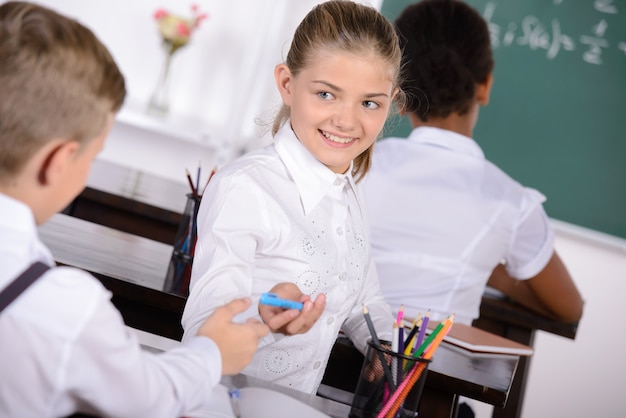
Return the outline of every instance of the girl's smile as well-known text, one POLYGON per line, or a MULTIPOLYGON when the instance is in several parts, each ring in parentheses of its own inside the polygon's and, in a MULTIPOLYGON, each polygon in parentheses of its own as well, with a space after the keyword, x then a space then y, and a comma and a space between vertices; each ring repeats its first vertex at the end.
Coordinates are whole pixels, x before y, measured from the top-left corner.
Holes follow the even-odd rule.
POLYGON ((323 136, 325 140, 329 143, 330 146, 346 146, 356 140, 356 138, 352 137, 344 137, 336 135, 334 135, 328 132, 322 131, 320 129, 320 132, 323 136))

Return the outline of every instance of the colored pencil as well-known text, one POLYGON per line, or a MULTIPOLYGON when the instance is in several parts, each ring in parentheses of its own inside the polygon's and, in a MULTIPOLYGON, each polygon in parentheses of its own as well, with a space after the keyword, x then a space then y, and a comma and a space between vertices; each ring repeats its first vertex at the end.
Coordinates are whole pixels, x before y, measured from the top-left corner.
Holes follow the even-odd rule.
POLYGON ((422 323, 421 311, 413 321, 411 329, 405 341, 405 345, 404 354, 409 355, 412 349, 414 340, 416 335, 420 328, 422 323))
MULTIPOLYGON (((376 347, 381 348, 381 345, 367 308, 364 304, 362 307, 362 311, 369 330, 371 335, 372 341, 376 347)), ((375 350, 378 354, 379 359, 381 363, 385 377, 392 391, 395 391, 396 387, 392 377, 391 371, 382 352, 379 350, 375 350)))
MULTIPOLYGON (((410 391, 424 371, 426 367, 426 363, 422 362, 417 362, 402 383, 398 387, 398 388, 387 401, 377 416, 377 418, 393 418, 398 411, 410 391)), ((434 353, 449 331, 453 324, 455 315, 451 315, 439 324, 430 335, 429 338, 434 336, 428 350, 424 355, 423 358, 428 360, 432 358, 434 353), (440 330, 435 332, 438 328, 440 330)))
POLYGON ((188 169, 185 169, 186 172, 186 176, 191 189, 193 195, 195 196, 197 195, 197 191, 192 181, 190 173, 188 169))
POLYGON ((420 328, 419 334, 417 338, 416 347, 420 347, 423 342, 428 324, 430 317, 430 310, 428 310, 425 315, 422 324, 420 328))
POLYGON ((203 195, 210 181, 216 172, 217 170, 217 166, 215 166, 212 170, 210 174, 207 179, 207 181, 203 189, 202 190, 202 195, 203 195))

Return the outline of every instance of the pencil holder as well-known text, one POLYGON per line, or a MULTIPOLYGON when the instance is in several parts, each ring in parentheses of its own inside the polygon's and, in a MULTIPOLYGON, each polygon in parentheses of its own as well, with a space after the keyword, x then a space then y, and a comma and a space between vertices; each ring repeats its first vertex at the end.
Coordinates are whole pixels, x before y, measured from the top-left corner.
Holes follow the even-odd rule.
POLYGON ((377 345, 370 341, 368 349, 364 360, 351 407, 350 418, 400 417, 404 418, 417 417, 417 412, 430 360, 406 355, 391 351, 383 346, 377 345))
POLYGON ((187 201, 177 233, 165 280, 164 291, 177 294, 183 296, 188 296, 189 290, 189 283, 197 236, 197 214, 202 197, 191 193, 187 195, 187 201))

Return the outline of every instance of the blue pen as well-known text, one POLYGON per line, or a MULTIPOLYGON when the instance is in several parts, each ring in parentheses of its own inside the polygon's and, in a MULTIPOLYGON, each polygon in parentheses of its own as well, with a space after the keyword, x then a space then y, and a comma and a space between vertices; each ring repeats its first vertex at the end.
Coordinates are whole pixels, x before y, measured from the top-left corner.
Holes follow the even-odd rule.
POLYGON ((293 309, 302 310, 303 306, 302 302, 293 301, 279 298, 275 293, 266 293, 268 292, 262 294, 260 299, 260 303, 268 305, 275 306, 286 309, 293 309))
POLYGON ((231 404, 235 415, 235 418, 241 418, 240 407, 239 403, 240 399, 240 393, 238 389, 234 388, 229 391, 229 395, 231 400, 231 404))

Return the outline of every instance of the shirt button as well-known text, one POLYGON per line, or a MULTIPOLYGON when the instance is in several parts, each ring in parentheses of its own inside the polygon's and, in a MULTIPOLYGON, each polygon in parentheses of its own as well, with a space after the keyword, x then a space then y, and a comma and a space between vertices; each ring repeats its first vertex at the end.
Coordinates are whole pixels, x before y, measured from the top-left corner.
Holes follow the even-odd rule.
POLYGON ((344 272, 340 274, 339 277, 340 280, 346 280, 347 276, 347 273, 344 272))
POLYGON ((321 367, 321 363, 320 361, 316 361, 313 367, 315 369, 319 369, 320 365, 321 367))
POLYGON ((341 184, 341 183, 340 179, 336 179, 334 182, 335 187, 336 186, 340 186, 341 184))
POLYGON ((333 317, 329 317, 326 322, 328 323, 326 324, 330 326, 334 321, 334 318, 333 317))
POLYGON ((336 232, 338 236, 342 236, 343 234, 343 229, 342 227, 338 227, 336 230, 336 232))

